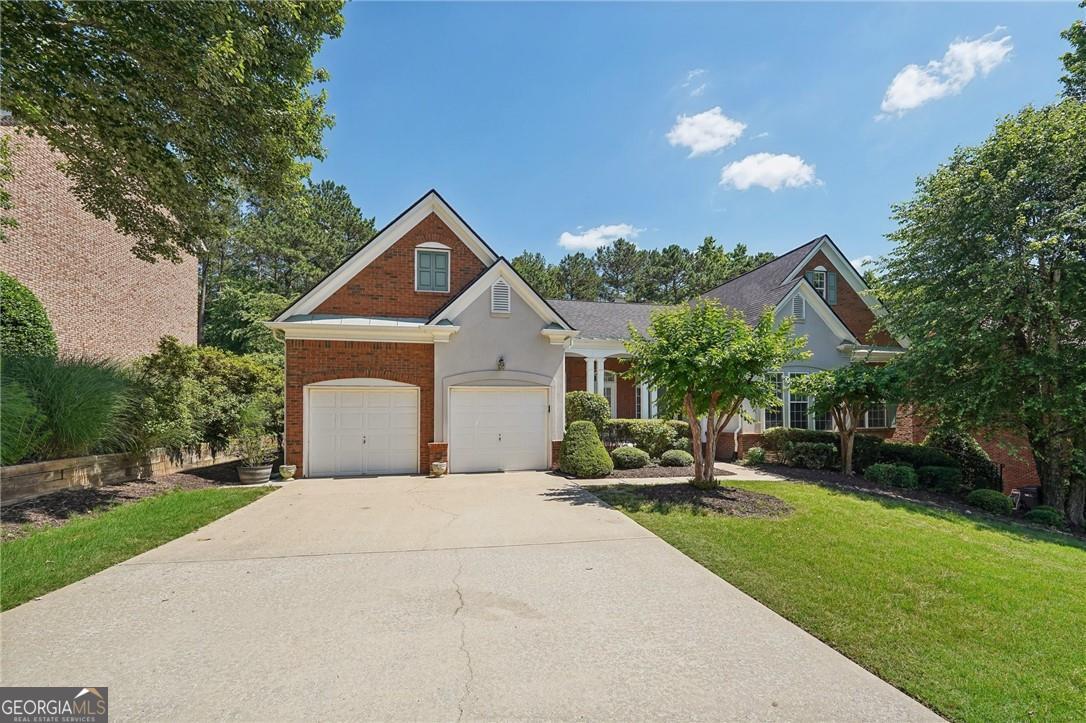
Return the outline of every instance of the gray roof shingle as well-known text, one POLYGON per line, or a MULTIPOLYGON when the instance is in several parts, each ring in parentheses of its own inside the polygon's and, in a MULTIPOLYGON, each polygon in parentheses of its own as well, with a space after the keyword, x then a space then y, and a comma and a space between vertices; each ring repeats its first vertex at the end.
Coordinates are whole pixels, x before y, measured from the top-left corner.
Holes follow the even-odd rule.
POLYGON ((567 300, 548 300, 549 304, 574 328, 580 331, 580 338, 601 339, 628 339, 628 324, 632 323, 643 334, 648 326, 650 314, 655 310, 668 308, 664 305, 614 302, 602 302, 567 300))

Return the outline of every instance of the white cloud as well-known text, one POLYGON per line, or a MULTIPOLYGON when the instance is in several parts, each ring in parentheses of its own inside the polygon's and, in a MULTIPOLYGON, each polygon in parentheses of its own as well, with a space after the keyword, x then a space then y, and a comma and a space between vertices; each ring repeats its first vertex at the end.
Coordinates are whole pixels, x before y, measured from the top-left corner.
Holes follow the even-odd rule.
POLYGON ((681 87, 689 89, 689 95, 692 97, 697 97, 702 95, 708 86, 708 82, 701 79, 708 72, 702 68, 695 68, 687 72, 686 80, 682 83, 681 87))
POLYGON ((691 116, 681 115, 677 117, 675 124, 666 136, 671 145, 688 147, 690 151, 689 158, 719 150, 735 143, 747 127, 744 123, 737 121, 724 115, 720 107, 716 106, 704 112, 691 116))
POLYGON ((707 87, 709 83, 701 83, 701 84, 691 89, 689 93, 690 97, 698 97, 702 95, 707 87))
POLYGON ((783 154, 757 153, 727 165, 722 169, 720 185, 745 191, 754 186, 760 186, 775 192, 783 187, 796 188, 811 185, 821 185, 821 181, 816 177, 814 166, 807 163, 799 156, 783 154))
POLYGON ((874 261, 874 257, 870 255, 864 255, 860 257, 850 260, 851 265, 857 269, 862 271, 865 264, 874 261))
POLYGON ((578 251, 583 250, 593 250, 613 242, 619 238, 631 239, 636 237, 643 230, 626 223, 603 225, 582 231, 578 229, 579 233, 564 232, 559 236, 558 244, 564 248, 578 251))
POLYGON ((895 115, 899 116, 930 101, 957 94, 979 74, 984 77, 1007 59, 1013 48, 1010 35, 994 38, 1005 29, 997 26, 991 33, 974 40, 957 40, 951 43, 942 59, 929 61, 924 67, 913 64, 908 65, 895 76, 886 91, 881 107, 880 119, 895 115))

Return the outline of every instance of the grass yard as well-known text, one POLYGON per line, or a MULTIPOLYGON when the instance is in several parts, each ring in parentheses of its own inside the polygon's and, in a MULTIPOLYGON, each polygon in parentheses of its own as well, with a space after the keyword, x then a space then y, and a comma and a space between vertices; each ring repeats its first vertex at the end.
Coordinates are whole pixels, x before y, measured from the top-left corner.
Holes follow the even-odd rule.
POLYGON ((77 517, 63 526, 42 529, 25 537, 0 544, 0 609, 7 610, 48 592, 72 583, 192 531, 245 505, 272 491, 271 487, 250 488, 214 488, 191 491, 175 491, 106 510, 77 517))
POLYGON ((589 489, 707 568, 947 718, 966 721, 1081 720, 1086 714, 1086 547, 1065 537, 891 500, 838 492, 807 484, 726 481, 728 485, 777 496, 796 509, 788 518, 759 518, 712 515, 683 506, 654 505, 638 498, 636 486, 589 489))

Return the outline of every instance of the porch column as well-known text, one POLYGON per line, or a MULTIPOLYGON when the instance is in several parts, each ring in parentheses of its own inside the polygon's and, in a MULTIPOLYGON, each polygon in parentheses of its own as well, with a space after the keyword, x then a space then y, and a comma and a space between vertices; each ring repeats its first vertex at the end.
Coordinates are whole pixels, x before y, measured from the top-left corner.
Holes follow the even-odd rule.
POLYGON ((597 368, 596 385, 595 393, 603 395, 605 388, 605 359, 599 358, 597 360, 598 364, 597 368))
POLYGON ((650 402, 649 397, 649 388, 647 383, 641 383, 639 389, 641 402, 640 403, 641 419, 647 419, 651 418, 650 402))
POLYGON ((595 392, 594 386, 595 378, 594 365, 595 359, 590 357, 585 357, 586 367, 586 392, 595 392))
POLYGON ((654 388, 649 390, 651 413, 650 411, 651 418, 657 418, 658 414, 658 391, 654 388))

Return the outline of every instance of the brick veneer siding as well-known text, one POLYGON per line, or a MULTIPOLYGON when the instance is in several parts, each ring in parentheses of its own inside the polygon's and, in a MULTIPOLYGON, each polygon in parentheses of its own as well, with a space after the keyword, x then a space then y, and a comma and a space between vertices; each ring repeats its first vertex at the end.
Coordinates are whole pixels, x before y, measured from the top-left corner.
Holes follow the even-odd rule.
POLYGON ((867 338, 875 321, 875 316, 864 300, 859 295, 844 279, 843 275, 831 262, 821 250, 804 266, 803 273, 813 270, 819 266, 838 273, 837 294, 837 303, 831 307, 846 326, 861 343, 872 343, 880 345, 895 345, 894 340, 884 331, 878 331, 871 340, 867 338))
POLYGON ((303 386, 317 382, 345 378, 379 378, 416 385, 420 388, 419 409, 420 432, 419 447, 420 472, 427 472, 430 464, 429 444, 433 439, 434 399, 434 347, 429 344, 419 344, 287 339, 286 344, 286 463, 297 465, 300 474, 303 470, 303 386))
MULTIPOLYGON (((718 436, 715 458, 719 461, 730 461, 735 458, 735 442, 736 435, 732 432, 725 432, 718 436)), ((761 445, 762 433, 740 433, 738 437, 738 457, 743 457, 750 448, 761 445)))
MULTIPOLYGON (((617 393, 616 408, 618 418, 636 418, 636 404, 635 397, 638 388, 632 381, 617 377, 616 382, 617 393)), ((587 387, 586 380, 587 372, 585 359, 581 357, 566 357, 565 361, 566 381, 566 391, 585 391, 587 387)), ((629 368, 628 361, 616 358, 607 358, 604 364, 605 370, 620 374, 629 368)))
POLYGON ((587 372, 585 359, 581 357, 566 356, 565 360, 566 382, 566 392, 587 390, 586 378, 587 372))
MULTIPOLYGON (((1004 432, 989 433, 985 432, 977 432, 974 436, 993 461, 1002 467, 1004 494, 1020 487, 1040 484, 1035 465, 1035 461, 1027 441, 1023 436, 1004 432)), ((932 421, 922 418, 906 407, 900 407, 897 414, 895 431, 890 440, 896 442, 921 443, 934 425, 932 421)))
POLYGON ((19 280, 36 294, 43 304, 54 328, 61 354, 127 359, 153 351, 162 335, 172 335, 189 345, 196 342, 198 288, 196 259, 187 256, 181 263, 140 261, 131 253, 132 239, 117 232, 111 222, 98 219, 84 210, 70 190, 70 182, 56 167, 64 158, 50 149, 44 140, 17 133, 12 126, 0 127, 0 134, 10 139, 14 178, 8 185, 14 206, 10 214, 19 222, 18 228, 8 230, 9 239, 0 252, 0 269, 19 280))
POLYGON ((478 276, 485 268, 483 263, 436 214, 431 213, 394 244, 317 307, 314 313, 388 317, 429 317, 478 276), (444 293, 415 291, 415 248, 424 242, 436 242, 450 247, 450 292, 444 293))

